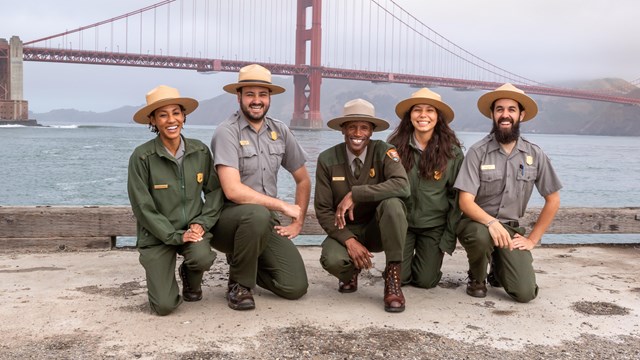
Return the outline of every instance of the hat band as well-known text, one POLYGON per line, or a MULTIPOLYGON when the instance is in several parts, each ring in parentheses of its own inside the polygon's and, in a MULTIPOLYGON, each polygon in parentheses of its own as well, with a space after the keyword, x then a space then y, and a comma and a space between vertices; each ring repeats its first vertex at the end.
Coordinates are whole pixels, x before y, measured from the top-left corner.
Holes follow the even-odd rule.
POLYGON ((349 115, 344 115, 344 117, 368 117, 373 118, 373 116, 366 114, 347 114, 349 115))
POLYGON ((267 81, 259 80, 241 80, 237 83, 253 82, 251 83, 262 83, 272 85, 272 83, 267 81))

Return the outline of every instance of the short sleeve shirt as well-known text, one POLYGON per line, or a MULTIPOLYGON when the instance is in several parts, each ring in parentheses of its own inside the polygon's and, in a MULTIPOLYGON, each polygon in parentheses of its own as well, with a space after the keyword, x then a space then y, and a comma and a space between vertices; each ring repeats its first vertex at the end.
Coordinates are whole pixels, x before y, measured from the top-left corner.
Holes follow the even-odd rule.
POLYGON ((214 165, 221 165, 233 167, 239 171, 242 183, 263 194, 273 197, 277 197, 277 176, 280 165, 292 173, 305 164, 306 160, 306 155, 290 130, 285 124, 278 120, 266 117, 260 130, 256 131, 242 113, 238 111, 227 119, 216 128, 211 143, 214 160, 214 165))
POLYGON ((510 155, 504 152, 491 133, 470 148, 465 157, 454 187, 475 196, 475 202, 487 213, 503 221, 518 220, 523 216, 532 193, 534 185, 543 197, 560 190, 562 186, 559 179, 548 158, 538 146, 520 137, 510 155))

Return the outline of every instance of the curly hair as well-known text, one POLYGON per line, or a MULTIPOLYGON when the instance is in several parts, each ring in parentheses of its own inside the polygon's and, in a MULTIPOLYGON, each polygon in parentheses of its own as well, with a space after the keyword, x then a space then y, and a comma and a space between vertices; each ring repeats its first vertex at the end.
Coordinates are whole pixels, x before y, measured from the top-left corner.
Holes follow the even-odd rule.
MULTIPOLYGON (((447 166, 448 160, 456 157, 452 149, 453 145, 461 147, 460 142, 455 133, 443 119, 440 111, 436 108, 437 114, 437 122, 434 128, 433 134, 426 147, 422 152, 418 163, 419 175, 424 178, 432 178, 437 171, 443 175, 447 166)), ((413 151, 410 145, 410 141, 415 129, 411 121, 410 114, 413 108, 413 105, 404 115, 401 122, 388 138, 388 142, 396 147, 405 170, 408 172, 414 167, 414 158, 413 151)))
MULTIPOLYGON (((152 133, 159 134, 159 131, 157 127, 149 122, 148 125, 148 127, 152 133)), ((187 117, 185 113, 185 109, 183 105, 179 105, 184 117, 183 125, 184 124, 186 124, 186 121, 187 117)), ((148 118, 151 118, 155 116, 155 112, 157 109, 153 111, 148 115, 148 118)))

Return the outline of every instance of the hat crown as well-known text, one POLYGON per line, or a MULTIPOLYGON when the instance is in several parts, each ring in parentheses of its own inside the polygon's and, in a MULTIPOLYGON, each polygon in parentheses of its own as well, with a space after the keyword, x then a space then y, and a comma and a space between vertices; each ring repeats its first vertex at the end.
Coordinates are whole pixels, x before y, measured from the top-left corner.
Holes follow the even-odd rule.
POLYGON ((348 116, 362 116, 375 117, 375 109, 373 105, 369 102, 365 100, 361 99, 356 99, 346 102, 343 109, 343 116, 347 117, 348 116))
POLYGON ((271 72, 267 69, 260 65, 256 64, 252 64, 244 67, 240 69, 238 77, 238 82, 263 82, 267 84, 271 84, 271 72))
POLYGON ((146 99, 147 105, 150 105, 163 100, 170 99, 176 99, 181 97, 178 90, 174 88, 165 85, 161 85, 149 91, 146 95, 146 99))
POLYGON ((420 98, 433 99, 438 101, 442 101, 442 99, 440 95, 434 92, 427 88, 421 88, 421 89, 413 93, 411 96, 412 99, 416 98, 420 98))
POLYGON ((525 94, 524 91, 516 87, 510 83, 506 83, 494 90, 497 91, 507 91, 516 92, 520 94, 525 94))

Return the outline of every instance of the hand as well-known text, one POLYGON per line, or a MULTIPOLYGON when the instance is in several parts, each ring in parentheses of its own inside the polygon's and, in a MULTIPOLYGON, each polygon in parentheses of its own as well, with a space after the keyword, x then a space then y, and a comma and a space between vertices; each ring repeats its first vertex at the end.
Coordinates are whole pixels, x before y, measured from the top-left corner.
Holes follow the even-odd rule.
POLYGON ((192 223, 191 225, 190 223, 189 230, 190 230, 193 232, 194 232, 201 237, 203 237, 205 233, 205 231, 204 229, 201 225, 196 223, 192 223))
POLYGON ((493 240, 496 247, 503 248, 507 248, 507 247, 511 250, 513 249, 513 245, 511 239, 511 237, 509 233, 499 221, 494 221, 488 228, 490 234, 493 240))
POLYGON ((190 228, 186 231, 184 232, 183 237, 182 239, 184 243, 191 242, 198 242, 202 240, 203 240, 204 230, 199 224, 191 224, 194 225, 198 225, 199 229, 195 231, 190 228), (202 231, 202 235, 199 234, 200 229, 202 231))
POLYGON ((514 249, 523 250, 529 250, 533 249, 536 245, 534 241, 530 239, 519 234, 516 234, 513 239, 512 241, 513 247, 514 249))
POLYGON ((292 222, 296 221, 301 219, 302 215, 302 210, 300 206, 296 204, 291 204, 284 202, 283 201, 283 206, 281 210, 281 211, 284 215, 292 218, 292 222))
POLYGON ((372 263, 371 259, 374 255, 369 252, 366 247, 359 242, 354 238, 350 238, 345 241, 345 245, 347 249, 348 253, 356 268, 361 269, 369 269, 372 267, 372 263))
POLYGON ((339 229, 343 229, 346 225, 346 216, 349 216, 349 218, 352 222, 354 220, 354 216, 353 212, 355 205, 352 198, 352 192, 349 192, 342 200, 338 205, 336 209, 334 224, 339 229))
POLYGON ((300 234, 302 227, 302 223, 297 221, 295 221, 290 224, 286 226, 282 226, 278 225, 274 227, 278 235, 286 237, 290 240, 294 239, 294 238, 300 234))

